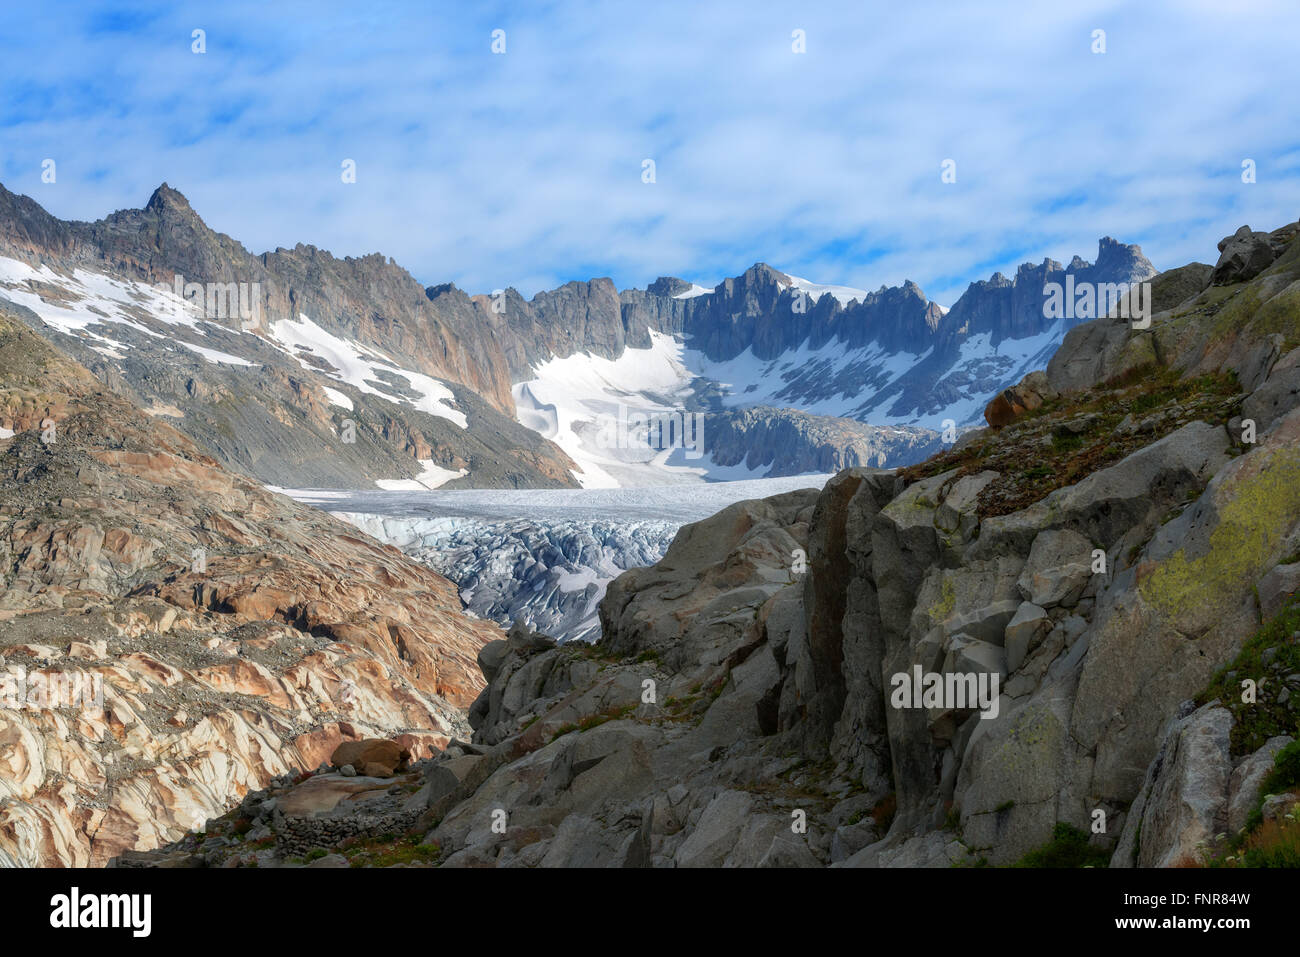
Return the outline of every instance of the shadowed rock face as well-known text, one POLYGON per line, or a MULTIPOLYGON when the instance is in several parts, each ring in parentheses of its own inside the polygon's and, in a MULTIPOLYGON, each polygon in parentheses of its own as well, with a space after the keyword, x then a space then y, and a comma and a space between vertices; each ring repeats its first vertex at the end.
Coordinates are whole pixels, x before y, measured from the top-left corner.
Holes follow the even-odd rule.
POLYGON ((498 632, 490 624, 464 619, 453 586, 435 573, 343 524, 227 471, 176 430, 132 407, 21 324, 0 313, 0 404, 19 434, 0 441, 0 680, 0 863, 23 865, 100 865, 125 849, 154 847, 221 813, 248 791, 319 765, 342 740, 393 736, 415 754, 455 735, 482 682, 475 661, 478 648, 498 632), (69 706, 33 694, 61 674, 102 681, 100 701, 69 706))

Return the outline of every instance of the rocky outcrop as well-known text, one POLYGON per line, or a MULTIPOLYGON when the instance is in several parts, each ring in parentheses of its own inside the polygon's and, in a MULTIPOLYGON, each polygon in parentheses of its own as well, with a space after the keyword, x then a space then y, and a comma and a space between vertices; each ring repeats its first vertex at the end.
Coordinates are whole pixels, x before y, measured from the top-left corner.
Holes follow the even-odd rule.
POLYGON ((1056 394, 1049 384, 1043 371, 1035 371, 1026 376, 1020 383, 1002 391, 989 403, 984 412, 985 419, 992 428, 1000 428, 1010 423, 1025 413, 1041 407, 1047 399, 1054 398, 1056 394))
POLYGON ((1153 867, 1192 866, 1206 862, 1214 853, 1227 847, 1229 838, 1246 827, 1249 811, 1258 803, 1260 787, 1279 751, 1293 740, 1286 736, 1277 736, 1246 758, 1234 763, 1228 738, 1234 717, 1214 701, 1171 722, 1126 819, 1125 826, 1112 860, 1111 867, 1153 867))
MULTIPOLYGON (((1079 391, 1110 377, 1122 377, 1154 365, 1193 375, 1219 371, 1236 373, 1244 391, 1254 393, 1267 379, 1280 358, 1300 343, 1295 334, 1296 281, 1300 280, 1300 246, 1293 240, 1300 231, 1300 223, 1293 223, 1268 234, 1268 247, 1274 254, 1268 266, 1248 281, 1235 280, 1227 285, 1210 285, 1206 267, 1195 265, 1160 275, 1153 280, 1153 307, 1149 328, 1135 328, 1131 322, 1118 318, 1101 319, 1072 328, 1046 368, 1049 384, 1059 392, 1079 391)), ((1235 237, 1227 237, 1220 246, 1226 250, 1235 237)))
POLYGON ((448 743, 482 684, 474 657, 496 629, 462 617, 454 587, 440 576, 330 518, 226 471, 177 431, 129 406, 23 326, 0 317, 0 396, 49 410, 50 420, 0 442, 0 748, 0 862, 19 865, 99 865, 126 849, 147 849, 177 838, 271 780, 318 766, 343 740, 390 737, 417 755, 448 743))
POLYGON ((741 466, 768 476, 823 474, 861 466, 884 468, 921 461, 943 446, 941 434, 925 429, 875 427, 852 419, 813 415, 795 410, 760 406, 708 414, 708 449, 713 464, 724 466, 741 466))
POLYGON ((1249 226, 1242 226, 1231 236, 1219 241, 1218 248, 1221 254, 1214 268, 1212 279, 1213 285, 1226 285, 1252 279, 1268 268, 1296 234, 1297 226, 1293 225, 1268 233, 1252 231, 1249 226))

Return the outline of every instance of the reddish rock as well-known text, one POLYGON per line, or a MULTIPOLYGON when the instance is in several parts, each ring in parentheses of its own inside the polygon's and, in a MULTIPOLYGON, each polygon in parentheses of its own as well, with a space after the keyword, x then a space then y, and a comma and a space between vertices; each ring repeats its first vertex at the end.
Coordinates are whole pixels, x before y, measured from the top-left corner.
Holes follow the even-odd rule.
POLYGON ((360 741, 351 741, 340 744, 331 755, 330 764, 336 768, 350 765, 365 775, 387 777, 404 770, 411 758, 411 753, 393 741, 378 739, 368 739, 360 741))

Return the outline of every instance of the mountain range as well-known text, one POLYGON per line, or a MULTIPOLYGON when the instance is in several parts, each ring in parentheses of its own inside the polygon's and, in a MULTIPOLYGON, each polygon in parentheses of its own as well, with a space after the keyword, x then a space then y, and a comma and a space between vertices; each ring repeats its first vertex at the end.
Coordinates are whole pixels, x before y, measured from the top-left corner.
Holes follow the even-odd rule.
POLYGON ((1076 257, 1066 266, 1051 260, 972 284, 949 310, 929 300, 915 283, 869 291, 812 283, 760 263, 710 289, 671 276, 621 293, 607 277, 571 283, 526 299, 511 289, 473 296, 449 284, 425 286, 382 254, 340 259, 307 244, 257 255, 206 225, 182 194, 163 183, 141 209, 121 210, 93 223, 58 220, 31 199, 0 188, 0 300, 128 400, 171 422, 227 466, 276 487, 364 488, 637 486, 830 472, 846 467, 910 465, 943 447, 942 431, 976 425, 989 398, 1044 362, 1078 321, 1045 318, 1042 287, 1052 281, 1136 283, 1156 272, 1137 247, 1102 239, 1095 265, 1076 257), (697 445, 632 440, 611 448, 600 436, 609 423, 636 417, 703 416, 697 445))

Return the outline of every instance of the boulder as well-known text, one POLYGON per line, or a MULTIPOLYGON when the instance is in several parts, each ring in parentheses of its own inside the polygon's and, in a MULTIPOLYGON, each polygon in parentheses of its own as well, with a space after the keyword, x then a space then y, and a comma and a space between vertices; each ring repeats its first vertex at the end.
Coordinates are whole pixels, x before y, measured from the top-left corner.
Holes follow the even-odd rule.
POLYGON ((1035 371, 1030 373, 1018 384, 1003 390, 989 403, 984 412, 984 417, 990 426, 996 429, 1004 427, 1026 412, 1039 408, 1046 400, 1055 396, 1056 392, 1049 384, 1046 374, 1042 371, 1035 371))
POLYGON ((350 741, 341 743, 331 755, 330 764, 340 769, 348 765, 368 776, 388 777, 405 770, 411 757, 410 752, 393 741, 382 739, 366 739, 359 741, 350 741))
POLYGON ((1279 613, 1288 599, 1300 590, 1300 561, 1287 564, 1280 564, 1275 566, 1261 578, 1256 587, 1259 598, 1261 617, 1265 620, 1271 619, 1279 613))
POLYGON ((1271 265, 1276 257, 1267 233, 1252 231, 1249 226, 1242 226, 1231 236, 1220 241, 1218 245, 1221 254, 1214 268, 1212 285, 1225 285, 1252 279, 1271 265))
POLYGON ((1214 701, 1169 724, 1161 749, 1149 769, 1141 791, 1131 810, 1111 866, 1166 867, 1198 863, 1215 847, 1219 835, 1227 833, 1229 825, 1229 789, 1233 771, 1229 739, 1233 720, 1230 712, 1214 701))
POLYGON ((720 793, 707 805, 689 836, 677 851, 675 858, 678 867, 719 867, 733 849, 742 831, 749 822, 753 800, 749 793, 735 790, 727 790, 720 793))
POLYGON ((1262 818, 1266 821, 1273 821, 1286 816, 1300 803, 1300 791, 1293 791, 1280 794, 1268 795, 1263 802, 1261 809, 1262 818))
POLYGON ((1294 739, 1288 736, 1280 735, 1270 739, 1258 750, 1241 761, 1233 770, 1229 784, 1228 826, 1229 834, 1234 835, 1241 831, 1260 796, 1259 791, 1264 780, 1272 770, 1277 753, 1294 739))
POLYGON ((1009 672, 1015 672, 1032 650, 1036 648, 1052 627, 1052 621, 1043 608, 1030 602, 1024 602, 1019 607, 1015 615, 1006 627, 1003 645, 1006 651, 1006 666, 1009 672))
POLYGON ((1248 396, 1242 405, 1242 418, 1254 421, 1258 435, 1271 428, 1272 424, 1300 405, 1300 347, 1280 357, 1272 367, 1263 383, 1248 396))
POLYGON ((1036 535, 1018 585, 1020 593, 1025 600, 1044 609, 1048 609, 1058 606, 1073 607, 1083 592, 1092 575, 1092 554, 1094 546, 1087 538, 1068 529, 1048 529, 1036 535))

